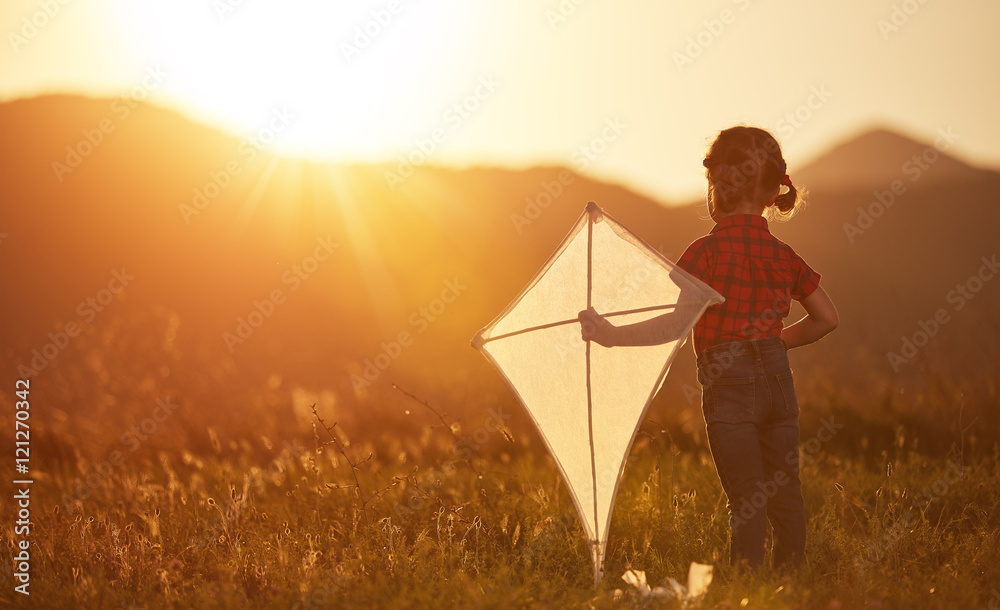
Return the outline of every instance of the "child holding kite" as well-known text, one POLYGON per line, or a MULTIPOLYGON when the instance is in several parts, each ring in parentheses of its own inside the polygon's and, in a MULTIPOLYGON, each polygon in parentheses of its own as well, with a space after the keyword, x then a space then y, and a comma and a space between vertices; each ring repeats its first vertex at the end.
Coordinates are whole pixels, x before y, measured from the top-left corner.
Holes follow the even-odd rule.
MULTIPOLYGON (((805 543, 805 516, 799 476, 799 410, 786 350, 817 341, 836 328, 839 319, 835 306, 819 284, 820 276, 790 247, 770 234, 766 217, 793 215, 800 199, 790 179, 778 143, 769 132, 755 127, 737 126, 720 132, 703 162, 708 180, 707 210, 716 224, 708 235, 693 241, 676 264, 721 294, 726 302, 709 307, 694 326, 694 342, 709 444, 728 501, 731 533, 731 560, 734 565, 744 560, 754 567, 763 564, 767 521, 773 529, 773 564, 794 566, 803 560, 805 543), (782 326, 793 299, 801 304, 808 315, 788 327, 782 326)), ((649 332, 655 319, 635 325, 616 327, 591 309, 580 313, 584 338, 605 346, 649 344, 656 332, 649 332)))

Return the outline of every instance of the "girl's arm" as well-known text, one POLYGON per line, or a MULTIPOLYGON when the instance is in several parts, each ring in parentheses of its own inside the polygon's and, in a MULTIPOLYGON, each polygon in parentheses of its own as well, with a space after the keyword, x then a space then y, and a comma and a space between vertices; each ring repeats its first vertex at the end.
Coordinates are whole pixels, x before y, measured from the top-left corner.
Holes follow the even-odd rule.
POLYGON ((781 337, 788 349, 815 342, 835 329, 839 323, 839 315, 832 301, 821 285, 800 302, 808 315, 797 322, 782 329, 781 337))
POLYGON ((692 310, 702 307, 700 292, 682 289, 678 295, 678 299, 673 310, 644 321, 616 326, 599 314, 592 308, 580 312, 578 317, 581 324, 582 340, 591 340, 605 347, 622 346, 647 346, 663 344, 684 337, 683 330, 688 327, 692 310))
POLYGON ((678 314, 675 310, 641 322, 620 326, 614 325, 592 308, 580 312, 578 317, 581 324, 582 340, 591 340, 605 347, 628 346, 647 346, 663 344, 680 338, 679 329, 676 321, 678 314))

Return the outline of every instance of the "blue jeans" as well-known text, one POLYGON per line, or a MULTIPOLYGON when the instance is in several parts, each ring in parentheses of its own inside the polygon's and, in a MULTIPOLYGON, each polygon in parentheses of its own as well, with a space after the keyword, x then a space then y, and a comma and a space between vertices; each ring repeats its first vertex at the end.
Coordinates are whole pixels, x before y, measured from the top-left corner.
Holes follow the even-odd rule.
POLYGON ((805 516, 799 476, 799 411, 785 344, 778 336, 739 342, 707 347, 697 358, 699 381, 703 388, 702 402, 710 447, 722 485, 727 495, 731 532, 731 561, 734 565, 745 559, 754 567, 763 564, 767 521, 771 522, 773 534, 773 561, 776 566, 799 563, 803 560, 805 543, 805 516))

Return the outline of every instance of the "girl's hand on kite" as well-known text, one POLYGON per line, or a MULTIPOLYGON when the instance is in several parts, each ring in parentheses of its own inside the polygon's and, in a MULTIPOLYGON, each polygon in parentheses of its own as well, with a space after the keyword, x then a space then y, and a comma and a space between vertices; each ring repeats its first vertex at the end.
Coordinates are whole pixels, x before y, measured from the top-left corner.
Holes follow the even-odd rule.
POLYGON ((612 347, 612 339, 615 327, 591 307, 578 313, 578 319, 581 324, 581 336, 584 341, 593 341, 605 347, 612 347))

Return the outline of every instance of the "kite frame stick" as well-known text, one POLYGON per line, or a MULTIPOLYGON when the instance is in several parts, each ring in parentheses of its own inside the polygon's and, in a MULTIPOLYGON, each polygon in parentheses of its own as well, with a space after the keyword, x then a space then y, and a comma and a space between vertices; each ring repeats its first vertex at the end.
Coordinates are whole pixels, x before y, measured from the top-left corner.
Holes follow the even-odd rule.
MULTIPOLYGON (((595 446, 593 424, 593 412, 591 378, 591 340, 587 338, 585 355, 586 365, 586 383, 588 410, 588 434, 589 438, 592 473, 592 493, 594 508, 594 519, 595 537, 599 536, 598 508, 595 446)), ((592 296, 593 274, 592 270, 594 214, 599 213, 599 209, 594 202, 588 202, 587 210, 588 214, 587 272, 587 310, 591 309, 592 303, 592 296)), ((598 538, 591 543, 595 546, 592 550, 594 565, 594 586, 597 587, 602 573, 603 553, 601 542, 598 538)))
MULTIPOLYGON (((638 432, 644 420, 653 399, 662 386, 671 364, 676 354, 685 343, 697 321, 711 305, 725 301, 724 297, 709 286, 705 285, 718 298, 714 302, 710 299, 706 301, 694 317, 684 333, 680 335, 665 361, 651 392, 647 397, 643 408, 637 419, 635 428, 628 443, 617 472, 615 485, 611 495, 611 499, 604 531, 605 535, 609 532, 618 491, 622 480, 624 468, 638 432)), ((615 233, 637 246, 645 248, 648 254, 666 263, 671 268, 671 274, 678 273, 684 278, 693 283, 705 284, 688 272, 673 263, 659 252, 650 246, 633 232, 599 208, 597 208, 603 219, 615 233)), ((589 368, 589 351, 588 353, 588 370, 589 368)))

